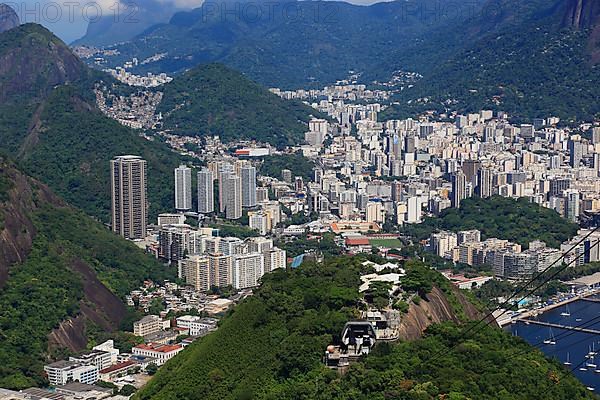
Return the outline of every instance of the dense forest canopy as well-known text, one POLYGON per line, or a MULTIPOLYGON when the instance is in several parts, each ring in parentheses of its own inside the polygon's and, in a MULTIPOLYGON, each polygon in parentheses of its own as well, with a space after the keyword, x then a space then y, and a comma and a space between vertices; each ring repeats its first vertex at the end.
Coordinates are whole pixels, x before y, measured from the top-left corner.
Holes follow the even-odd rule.
POLYGON ((407 225, 403 228, 404 232, 420 240, 428 238, 431 233, 441 230, 455 231, 477 229, 482 232, 482 240, 493 237, 512 241, 522 245, 525 249, 531 241, 538 240, 544 241, 548 246, 556 248, 560 247, 560 243, 573 237, 577 232, 577 225, 568 221, 552 210, 531 202, 524 197, 517 200, 498 196, 484 199, 475 197, 463 200, 459 208, 450 208, 443 211, 440 217, 426 217, 422 224, 407 225))
MULTIPOLYGON (((358 290, 360 273, 370 272, 361 265, 363 257, 329 259, 322 264, 306 263, 296 270, 275 272, 264 277, 261 288, 254 295, 235 308, 223 321, 218 331, 202 339, 166 364, 140 393, 136 394, 136 399, 290 399, 323 400, 336 399, 353 400, 415 399, 543 399, 591 398, 584 387, 560 365, 549 361, 522 341, 494 328, 487 328, 465 339, 463 335, 465 328, 449 323, 430 327, 424 338, 413 342, 381 343, 376 346, 374 353, 355 364, 344 376, 323 366, 322 357, 325 347, 332 342, 339 342, 339 334, 346 321, 357 318, 361 302, 358 290)), ((429 274, 440 275, 419 263, 406 265, 409 272, 403 283, 423 295, 425 302, 433 284, 444 282, 429 274)))

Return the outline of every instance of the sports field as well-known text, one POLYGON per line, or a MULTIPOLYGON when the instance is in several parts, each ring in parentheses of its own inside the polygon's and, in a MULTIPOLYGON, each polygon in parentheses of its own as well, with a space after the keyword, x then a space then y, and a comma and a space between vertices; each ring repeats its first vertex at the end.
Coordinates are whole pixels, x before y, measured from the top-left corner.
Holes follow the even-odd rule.
POLYGON ((398 248, 402 247, 402 242, 398 239, 369 239, 369 244, 370 242, 371 246, 377 247, 398 248))

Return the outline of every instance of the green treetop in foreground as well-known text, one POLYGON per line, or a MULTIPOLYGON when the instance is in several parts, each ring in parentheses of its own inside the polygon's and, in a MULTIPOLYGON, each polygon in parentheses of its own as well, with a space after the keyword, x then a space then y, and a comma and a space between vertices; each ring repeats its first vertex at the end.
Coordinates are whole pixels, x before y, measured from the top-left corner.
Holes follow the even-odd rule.
MULTIPOLYGON (((275 272, 264 277, 262 286, 255 294, 236 307, 223 321, 218 331, 200 340, 162 367, 146 387, 136 395, 135 399, 278 399, 368 400, 401 399, 577 399, 592 398, 585 388, 559 364, 549 361, 520 339, 512 337, 498 329, 488 328, 464 340, 462 333, 465 328, 450 323, 429 327, 424 338, 413 342, 379 343, 372 354, 356 364, 343 376, 324 367, 321 360, 327 344, 338 341, 344 323, 358 317, 360 274, 368 272, 361 264, 364 258, 333 258, 322 264, 306 263, 296 270, 275 272)), ((420 284, 419 277, 428 275, 419 263, 407 265, 415 289, 427 291, 429 285, 420 284)))

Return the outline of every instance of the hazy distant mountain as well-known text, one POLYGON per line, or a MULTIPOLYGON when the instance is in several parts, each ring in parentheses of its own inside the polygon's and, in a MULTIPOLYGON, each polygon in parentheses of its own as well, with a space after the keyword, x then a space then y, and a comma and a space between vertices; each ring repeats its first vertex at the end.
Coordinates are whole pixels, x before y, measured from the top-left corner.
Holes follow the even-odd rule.
POLYGON ((589 119, 600 113, 600 92, 596 89, 600 84, 600 45, 599 2, 583 0, 537 0, 525 2, 518 0, 504 0, 499 3, 501 12, 493 18, 475 18, 468 23, 469 29, 450 29, 433 32, 429 38, 418 46, 408 49, 407 64, 418 69, 425 77, 411 89, 402 93, 399 106, 389 110, 386 115, 390 117, 426 109, 453 109, 471 111, 487 108, 502 110, 519 117, 541 117, 555 114, 565 119, 589 119), (427 102, 414 100, 427 98, 427 102))
MULTIPOLYGON (((271 17, 249 17, 250 9, 242 3, 221 2, 207 3, 199 9, 175 14, 168 24, 154 26, 138 37, 118 49, 123 53, 112 61, 118 64, 135 56, 141 59, 159 53, 167 53, 160 61, 140 66, 138 72, 157 71, 182 72, 198 64, 218 61, 243 72, 264 85, 292 88, 323 85, 345 78, 350 70, 362 73, 361 80, 385 79, 398 69, 419 72, 425 77, 411 89, 403 92, 399 98, 400 106, 389 110, 386 116, 404 116, 428 109, 448 109, 471 110, 483 107, 505 110, 515 115, 529 117, 556 113, 564 118, 588 118, 600 111, 598 85, 600 54, 600 3, 595 0, 487 0, 483 3, 457 2, 450 3, 426 0, 395 1, 364 7, 338 2, 292 2, 282 3, 281 9, 296 10, 299 17, 274 11, 271 17)), ((267 10, 262 2, 257 9, 267 10)))
POLYGON ((381 3, 366 7, 341 2, 289 0, 275 5, 267 1, 251 2, 219 1, 206 1, 203 6, 193 11, 176 13, 168 24, 154 26, 129 43, 118 48, 122 55, 113 62, 119 63, 135 56, 142 60, 156 53, 167 53, 166 57, 158 62, 141 66, 139 72, 154 71, 179 72, 203 63, 220 62, 243 72, 253 79, 267 86, 297 87, 315 82, 326 83, 345 78, 351 70, 389 78, 392 71, 404 67, 397 61, 407 46, 421 40, 428 31, 440 26, 459 24, 478 11, 477 1, 461 0, 448 4, 434 0, 410 0, 381 3))
POLYGON ((15 11, 9 6, 5 4, 0 4, 0 33, 14 28, 20 24, 19 18, 15 11))
POLYGON ((182 10, 170 3, 163 2, 156 0, 146 0, 142 2, 129 0, 127 1, 120 1, 121 13, 117 15, 108 15, 89 23, 86 34, 81 38, 73 42, 72 45, 106 46, 127 41, 142 33, 148 28, 157 24, 167 23, 174 14, 182 10))

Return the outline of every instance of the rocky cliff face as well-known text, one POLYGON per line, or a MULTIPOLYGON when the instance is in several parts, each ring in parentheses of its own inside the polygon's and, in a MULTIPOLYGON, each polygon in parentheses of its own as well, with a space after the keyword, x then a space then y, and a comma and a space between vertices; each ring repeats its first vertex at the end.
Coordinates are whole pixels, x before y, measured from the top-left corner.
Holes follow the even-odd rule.
MULTIPOLYGON (((460 321, 446 295, 439 289, 439 288, 434 287, 431 292, 427 294, 427 301, 420 301, 419 305, 411 303, 408 313, 403 316, 400 324, 399 333, 400 339, 405 340, 416 340, 423 336, 423 332, 432 324, 450 321, 459 323, 460 321)), ((466 315, 470 319, 478 319, 484 316, 456 289, 455 295, 459 301, 466 315)))
POLYGON ((581 30, 596 27, 600 21, 600 2, 596 0, 568 0, 566 3, 566 8, 563 19, 563 25, 581 30))
POLYGON ((30 217, 30 213, 38 208, 41 203, 60 206, 65 204, 45 186, 27 177, 0 158, 0 177, 4 183, 5 191, 4 196, 5 200, 0 202, 0 219, 2 223, 0 227, 0 287, 6 282, 11 266, 22 262, 26 259, 36 235, 36 229, 30 217))
POLYGON ((596 0, 567 0, 563 20, 563 26, 581 31, 585 30, 589 30, 588 46, 588 50, 590 54, 592 64, 596 64, 600 63, 600 1, 596 0))
MULTIPOLYGON (((64 208, 69 207, 46 186, 20 172, 11 164, 0 158, 0 289, 10 278, 10 271, 26 260, 31 250, 38 231, 33 217, 37 210, 46 207, 64 208)), ((92 323, 107 331, 112 331, 117 329, 126 312, 125 304, 99 280, 93 268, 85 261, 75 255, 69 267, 71 272, 80 278, 83 290, 83 297, 79 305, 79 315, 62 322, 49 336, 49 347, 65 347, 73 351, 84 350, 88 342, 84 332, 87 324, 92 323)))
POLYGON ((20 24, 19 18, 15 11, 9 6, 5 4, 0 4, 0 33, 12 29, 16 27, 20 24))
POLYGON ((34 24, 25 24, 0 34, 0 75, 4 78, 0 87, 0 102, 22 97, 40 97, 46 94, 58 85, 80 81, 88 76, 88 70, 81 60, 75 56, 67 46, 42 26, 34 24))

